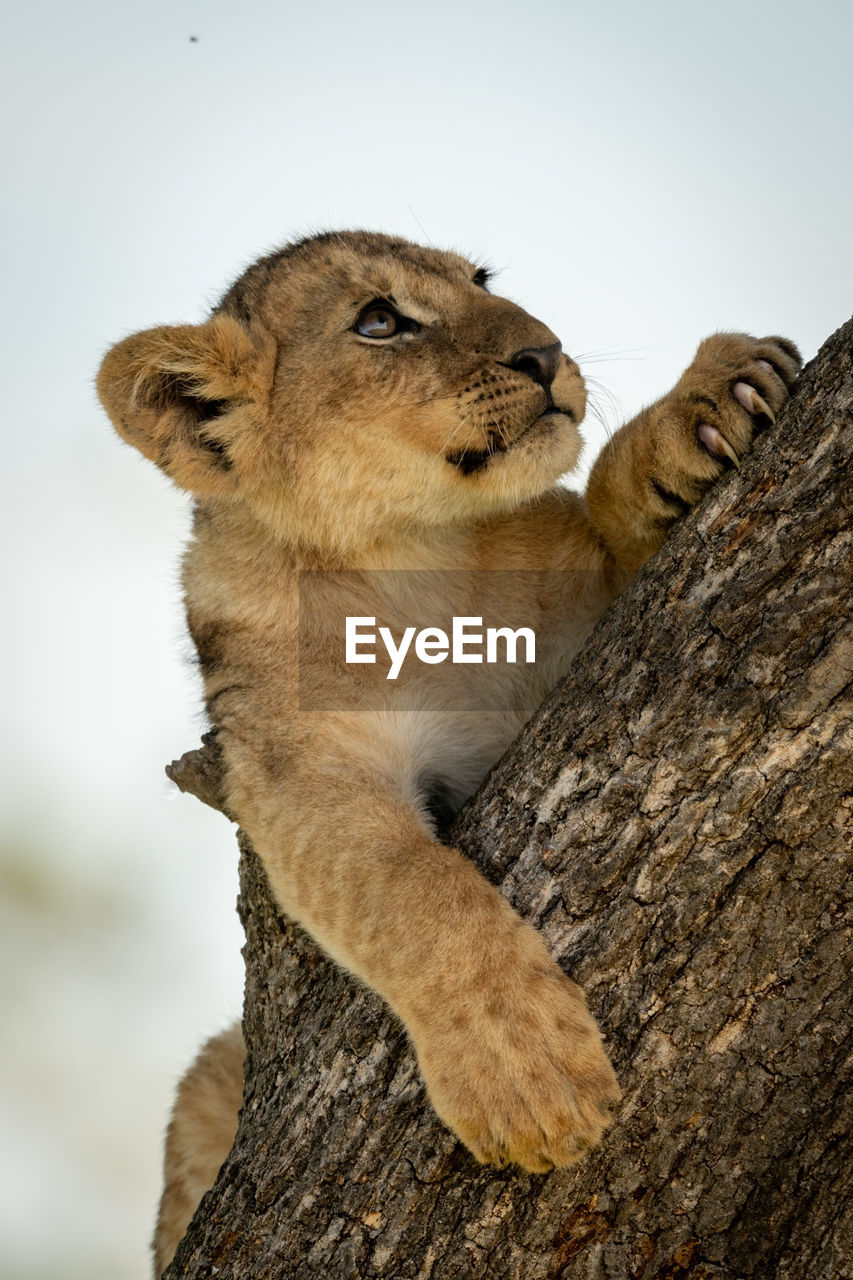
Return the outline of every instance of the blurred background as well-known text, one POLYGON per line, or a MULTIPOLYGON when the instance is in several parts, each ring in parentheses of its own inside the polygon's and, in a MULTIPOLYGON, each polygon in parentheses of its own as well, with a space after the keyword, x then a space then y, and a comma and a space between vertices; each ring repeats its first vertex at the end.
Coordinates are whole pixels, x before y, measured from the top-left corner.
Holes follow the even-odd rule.
MULTIPOLYGON (((105 348, 127 332, 159 322, 197 321, 241 268, 259 254, 310 230, 363 226, 462 250, 500 269, 494 286, 552 326, 591 378, 600 415, 611 427, 672 384, 702 336, 720 327, 790 335, 808 358, 853 309, 850 5, 718 0, 715 4, 481 0, 390 5, 249 0, 7 4, 1 48, 6 197, 0 210, 4 264, 3 357, 3 729, 0 769, 0 997, 0 1221, 8 1280, 142 1280, 159 1188, 161 1138, 175 1082, 203 1038, 239 1014, 242 982, 233 832, 225 820, 169 786, 162 766, 196 742, 203 725, 178 590, 178 560, 188 525, 188 501, 114 436, 93 395, 92 379, 105 348)), ((587 464, 604 437, 599 421, 589 420, 587 464)))

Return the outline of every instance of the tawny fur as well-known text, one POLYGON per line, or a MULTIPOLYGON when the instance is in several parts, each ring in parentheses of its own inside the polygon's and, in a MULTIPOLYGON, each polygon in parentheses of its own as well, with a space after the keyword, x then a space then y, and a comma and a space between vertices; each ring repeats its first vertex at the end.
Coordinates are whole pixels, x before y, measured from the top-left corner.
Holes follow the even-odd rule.
POLYGON ((165 1181, 154 1244, 155 1275, 160 1276, 171 1259, 202 1196, 212 1185, 236 1134, 238 1114, 242 1099, 244 1049, 240 1026, 233 1026, 207 1042, 180 1083, 166 1139, 165 1156, 165 1181))
MULTIPOLYGON (((457 255, 356 231, 313 238, 262 260, 241 277, 205 324, 157 328, 119 342, 103 361, 98 391, 120 434, 196 495, 195 528, 183 569, 189 628, 200 654, 209 718, 218 731, 227 769, 227 804, 260 852, 279 902, 334 958, 381 993, 408 1026, 433 1106, 478 1158, 541 1171, 569 1164, 599 1139, 619 1094, 616 1081, 582 994, 550 958, 541 939, 461 854, 436 840, 431 801, 437 793, 451 810, 470 794, 571 659, 609 602, 721 472, 749 448, 755 426, 778 412, 800 367, 799 354, 787 340, 721 333, 704 341, 674 390, 614 434, 593 467, 585 499, 556 485, 577 461, 586 395, 581 374, 548 329, 517 306, 484 290, 476 266, 457 255), (390 692, 383 667, 344 663, 343 621, 347 615, 374 616, 399 634, 416 613, 423 627, 459 614, 525 622, 537 632, 536 664, 495 667, 486 686, 470 665, 412 672, 390 692), (359 316, 376 300, 403 320, 393 337, 358 333, 359 316)), ((198 1066, 182 1087, 168 1145, 156 1264, 163 1265, 230 1143, 238 1088, 229 1083, 231 1121, 198 1178, 194 1147, 204 1103, 198 1066)))

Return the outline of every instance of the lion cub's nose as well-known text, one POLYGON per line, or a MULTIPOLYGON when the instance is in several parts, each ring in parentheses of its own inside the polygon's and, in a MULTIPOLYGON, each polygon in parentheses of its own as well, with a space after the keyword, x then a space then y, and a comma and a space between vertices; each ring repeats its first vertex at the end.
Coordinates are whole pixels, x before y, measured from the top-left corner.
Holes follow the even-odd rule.
POLYGON ((546 347, 522 349, 511 356, 507 363, 512 368, 524 373, 545 388, 550 386, 556 375, 562 353, 561 343, 557 342, 546 347))

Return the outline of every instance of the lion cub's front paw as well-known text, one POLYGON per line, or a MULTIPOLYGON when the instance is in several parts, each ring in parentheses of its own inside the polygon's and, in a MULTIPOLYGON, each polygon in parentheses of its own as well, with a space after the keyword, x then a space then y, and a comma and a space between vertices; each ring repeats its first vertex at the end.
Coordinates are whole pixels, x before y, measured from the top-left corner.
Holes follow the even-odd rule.
POLYGON ((671 393, 660 404, 661 412, 651 469, 651 486, 664 509, 662 514, 672 516, 694 504, 725 469, 739 466, 757 431, 773 423, 786 402, 803 362, 795 345, 782 337, 755 338, 739 334, 717 334, 700 343, 696 356, 671 393))
POLYGON ((460 1003, 432 1022, 428 1034, 417 1037, 419 1060, 435 1110, 481 1162, 503 1165, 513 1161, 529 1171, 539 1173, 573 1163, 598 1141, 620 1096, 615 1074, 602 1048, 600 1035, 579 989, 552 964, 547 970, 540 967, 523 975, 498 975, 491 992, 460 1003))

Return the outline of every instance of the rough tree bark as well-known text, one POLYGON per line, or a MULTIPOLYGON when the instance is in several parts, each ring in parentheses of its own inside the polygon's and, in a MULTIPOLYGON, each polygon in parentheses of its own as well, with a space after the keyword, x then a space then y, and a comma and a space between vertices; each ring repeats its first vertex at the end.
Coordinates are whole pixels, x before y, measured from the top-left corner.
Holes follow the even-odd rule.
MULTIPOLYGON (((567 972, 581 983, 603 1028, 626 1094, 620 1115, 600 1148, 574 1170, 539 1176, 479 1167, 431 1113, 403 1032, 381 1001, 338 970, 272 905, 257 858, 243 839, 240 913, 246 929, 246 1092, 239 1133, 214 1189, 206 1196, 166 1277, 358 1277, 678 1280, 682 1278, 836 1280, 853 1275, 853 1165, 849 1087, 852 1063, 848 981, 851 941, 853 655, 850 456, 853 439, 853 320, 830 340, 803 374, 788 411, 748 458, 677 531, 605 617, 573 668, 455 824, 452 836, 544 936, 567 972)), ((186 761, 176 774, 187 790, 206 790, 186 761)), ((215 802, 215 774, 204 797, 215 802)))

